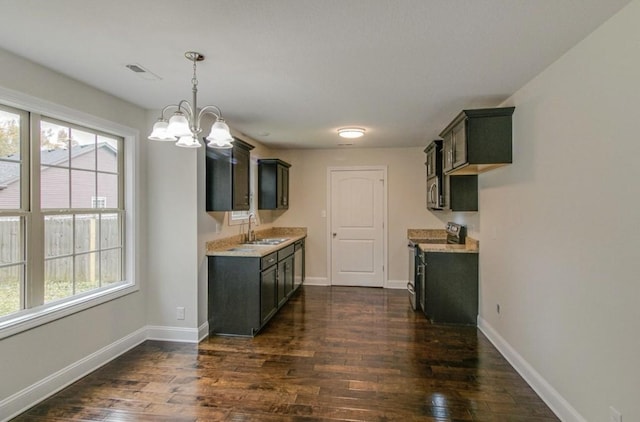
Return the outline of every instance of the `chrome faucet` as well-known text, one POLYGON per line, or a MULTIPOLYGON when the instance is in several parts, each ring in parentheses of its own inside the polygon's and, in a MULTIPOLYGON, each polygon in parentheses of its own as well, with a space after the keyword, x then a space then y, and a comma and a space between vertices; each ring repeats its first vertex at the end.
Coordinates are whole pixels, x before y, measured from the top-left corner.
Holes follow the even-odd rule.
POLYGON ((250 242, 255 240, 255 233, 253 229, 252 228, 251 219, 254 218, 254 223, 255 221, 255 217, 254 213, 250 213, 248 216, 248 224, 247 237, 247 241, 250 242))

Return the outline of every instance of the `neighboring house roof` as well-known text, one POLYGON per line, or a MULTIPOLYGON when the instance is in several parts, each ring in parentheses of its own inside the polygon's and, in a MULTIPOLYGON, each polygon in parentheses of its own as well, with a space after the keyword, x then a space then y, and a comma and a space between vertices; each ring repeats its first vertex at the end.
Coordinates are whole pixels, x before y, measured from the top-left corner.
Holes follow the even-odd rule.
MULTIPOLYGON (((54 149, 52 150, 41 150, 40 155, 41 165, 59 165, 69 160, 69 153, 67 149, 54 149)), ((18 166, 6 161, 0 161, 0 189, 18 180, 20 175, 20 170, 18 166)), ((74 158, 95 150, 96 144, 74 145, 71 150, 71 157, 74 158)), ((108 142, 101 142, 96 145, 98 149, 103 148, 115 154, 116 150, 108 142)), ((0 157, 6 159, 18 162, 20 159, 20 153, 7 156, 0 157)))

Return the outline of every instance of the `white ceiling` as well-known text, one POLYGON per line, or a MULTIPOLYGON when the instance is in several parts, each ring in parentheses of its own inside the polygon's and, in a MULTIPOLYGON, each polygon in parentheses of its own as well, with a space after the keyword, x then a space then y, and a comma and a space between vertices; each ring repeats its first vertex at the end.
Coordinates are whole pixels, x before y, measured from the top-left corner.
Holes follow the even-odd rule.
POLYGON ((150 110, 190 97, 191 65, 183 53, 192 49, 207 56, 198 66, 199 105, 217 104, 232 127, 268 145, 288 148, 333 147, 344 141, 335 134, 338 128, 351 125, 367 128, 367 136, 353 142, 358 146, 426 146, 461 109, 497 106, 631 0, 147 0, 0 0, 0 47, 150 110), (160 76, 161 80, 146 81, 124 67, 133 62, 160 76))

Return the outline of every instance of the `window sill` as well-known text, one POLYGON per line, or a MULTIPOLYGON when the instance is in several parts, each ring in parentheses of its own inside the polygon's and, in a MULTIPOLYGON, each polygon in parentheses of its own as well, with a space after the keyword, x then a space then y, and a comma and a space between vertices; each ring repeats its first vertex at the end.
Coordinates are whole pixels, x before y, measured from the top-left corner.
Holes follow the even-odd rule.
POLYGON ((0 322, 0 340, 37 327, 113 300, 140 290, 137 285, 129 283, 123 283, 118 285, 84 295, 80 297, 76 297, 50 305, 43 305, 35 308, 22 311, 10 316, 5 320, 0 322))

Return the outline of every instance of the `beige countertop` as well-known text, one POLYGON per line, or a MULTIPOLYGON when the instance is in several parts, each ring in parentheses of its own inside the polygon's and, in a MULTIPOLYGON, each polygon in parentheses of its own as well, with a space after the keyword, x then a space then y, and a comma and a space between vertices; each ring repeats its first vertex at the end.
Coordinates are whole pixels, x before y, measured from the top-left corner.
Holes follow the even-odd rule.
POLYGON ((255 231, 256 239, 281 238, 285 238, 288 240, 276 245, 265 245, 243 244, 242 235, 238 235, 213 241, 207 242, 206 247, 206 255, 211 256, 260 257, 265 256, 291 244, 298 240, 305 238, 307 234, 307 229, 299 227, 275 227, 270 229, 255 231))
POLYGON ((427 241, 423 243, 418 243, 419 248, 424 252, 436 252, 459 253, 479 253, 479 241, 467 236, 464 245, 435 243, 429 243, 427 239, 433 239, 435 241, 446 239, 446 230, 430 229, 407 229, 407 238, 412 241, 416 239, 423 239, 427 241))

